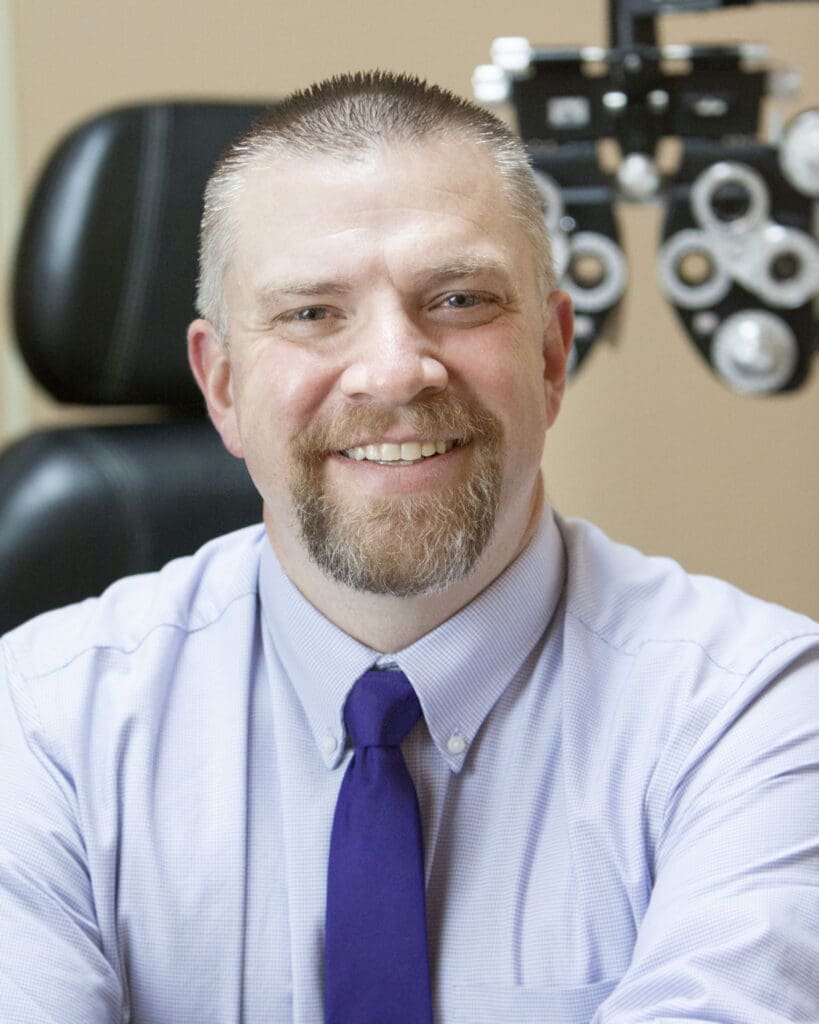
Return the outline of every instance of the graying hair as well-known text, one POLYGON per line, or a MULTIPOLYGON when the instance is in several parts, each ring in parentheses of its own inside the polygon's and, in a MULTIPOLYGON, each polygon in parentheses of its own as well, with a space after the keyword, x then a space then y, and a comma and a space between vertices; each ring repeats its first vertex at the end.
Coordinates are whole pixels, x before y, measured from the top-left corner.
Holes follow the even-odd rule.
POLYGON ((543 206, 522 141, 501 121, 486 110, 446 90, 409 75, 377 71, 340 75, 298 91, 271 108, 223 153, 206 187, 200 235, 199 274, 196 302, 199 315, 210 321, 223 344, 227 344, 228 316, 223 294, 224 275, 234 254, 236 242, 234 208, 249 169, 273 157, 325 156, 338 159, 353 159, 370 154, 381 145, 458 138, 484 146, 492 157, 514 216, 521 222, 532 242, 544 297, 555 285, 550 245, 543 214, 543 206))

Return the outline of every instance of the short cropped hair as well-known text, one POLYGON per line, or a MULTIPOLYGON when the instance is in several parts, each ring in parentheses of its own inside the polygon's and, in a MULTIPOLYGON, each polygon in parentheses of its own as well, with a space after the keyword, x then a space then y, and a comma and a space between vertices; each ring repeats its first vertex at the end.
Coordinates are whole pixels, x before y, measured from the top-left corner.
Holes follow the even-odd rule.
POLYGON ((493 114, 451 92, 410 75, 376 71, 338 75, 297 92, 272 107, 223 153, 206 186, 200 236, 199 273, 196 304, 199 315, 210 321, 223 344, 227 344, 228 316, 223 293, 224 277, 235 251, 236 235, 234 209, 249 170, 270 158, 323 156, 339 159, 361 158, 386 145, 458 138, 484 146, 493 160, 513 214, 527 231, 532 243, 544 297, 555 284, 550 245, 543 214, 543 203, 521 140, 493 114))

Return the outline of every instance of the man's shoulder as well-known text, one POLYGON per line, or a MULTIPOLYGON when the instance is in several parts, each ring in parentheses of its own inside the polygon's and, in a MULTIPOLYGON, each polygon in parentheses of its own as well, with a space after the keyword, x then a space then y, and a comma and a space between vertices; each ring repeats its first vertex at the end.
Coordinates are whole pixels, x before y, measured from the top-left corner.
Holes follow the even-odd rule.
POLYGON ((566 613, 585 630, 625 654, 637 654, 649 644, 696 646, 715 664, 732 673, 748 674, 771 652, 795 642, 819 643, 819 624, 808 617, 753 596, 720 579, 690 573, 671 558, 646 555, 625 544, 614 541, 595 526, 581 519, 560 519, 559 524, 567 552, 566 613))
POLYGON ((218 621, 228 607, 238 600, 256 595, 259 557, 265 538, 263 527, 257 524, 213 539, 191 555, 175 559, 156 572, 126 577, 115 582, 99 596, 42 614, 15 629, 2 638, 2 642, 21 674, 32 677, 46 675, 68 665, 88 651, 107 649, 125 654, 137 651, 149 635, 163 627, 186 633, 202 630, 218 621))

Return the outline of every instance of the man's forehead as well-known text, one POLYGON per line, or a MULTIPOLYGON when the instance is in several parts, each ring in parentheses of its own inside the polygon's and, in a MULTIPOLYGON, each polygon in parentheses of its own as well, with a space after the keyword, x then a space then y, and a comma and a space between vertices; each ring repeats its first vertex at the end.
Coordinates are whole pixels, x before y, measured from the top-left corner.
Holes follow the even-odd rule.
POLYGON ((462 190, 465 195, 473 195, 477 179, 487 190, 497 190, 498 198, 502 200, 504 193, 503 183, 494 161, 484 146, 476 140, 459 133, 448 137, 436 135, 426 136, 419 140, 380 142, 367 149, 347 150, 343 148, 302 152, 275 151, 259 157, 246 167, 241 185, 240 204, 246 208, 265 198, 274 198, 278 188, 308 189, 317 184, 330 189, 336 186, 340 192, 368 169, 375 170, 388 166, 397 186, 412 177, 424 182, 436 177, 448 183, 453 191, 462 190))
POLYGON ((330 291, 303 286, 303 281, 349 281, 355 267, 362 272, 381 258, 405 279, 441 276, 439 264, 458 266, 458 273, 447 271, 448 277, 466 277, 503 268, 506 279, 525 261, 531 244, 513 207, 496 164, 486 147, 472 139, 431 137, 415 142, 380 145, 362 153, 275 153, 258 160, 247 172, 238 208, 228 273, 239 270, 239 277, 254 293, 330 291))

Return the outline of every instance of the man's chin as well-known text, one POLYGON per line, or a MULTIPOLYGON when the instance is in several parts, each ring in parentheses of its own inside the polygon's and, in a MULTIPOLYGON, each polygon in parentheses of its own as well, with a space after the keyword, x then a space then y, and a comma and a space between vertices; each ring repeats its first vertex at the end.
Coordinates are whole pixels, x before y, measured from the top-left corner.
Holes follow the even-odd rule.
POLYGON ((492 535, 497 501, 493 477, 475 492, 473 487, 465 502, 463 489, 456 494, 394 496, 365 502, 357 500, 330 504, 323 495, 300 503, 299 510, 303 537, 313 561, 332 579, 354 590, 405 597, 434 593, 454 584, 472 573, 492 535))
MULTIPOLYGON (((355 590, 410 597, 442 590, 472 573, 491 537, 500 495, 502 432, 499 421, 480 408, 452 399, 447 402, 419 403, 404 412, 404 421, 416 436, 432 438, 464 437, 471 440, 432 457, 389 466, 380 462, 349 461, 335 445, 348 443, 339 439, 379 435, 372 410, 337 423, 334 430, 307 430, 294 444, 294 468, 291 493, 305 546, 313 560, 330 578, 355 590)), ((381 424, 381 435, 391 424, 381 424)))

